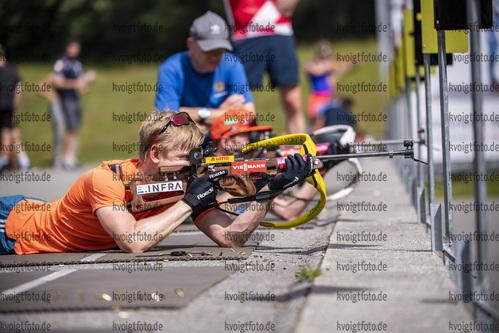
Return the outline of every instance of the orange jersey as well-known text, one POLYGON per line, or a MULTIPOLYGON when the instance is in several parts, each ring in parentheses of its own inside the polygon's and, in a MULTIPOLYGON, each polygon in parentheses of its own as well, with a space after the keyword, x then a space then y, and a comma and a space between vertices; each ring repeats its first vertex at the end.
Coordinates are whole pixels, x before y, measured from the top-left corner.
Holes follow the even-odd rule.
MULTIPOLYGON (((11 211, 6 222, 6 235, 16 241, 14 249, 17 254, 28 254, 50 252, 89 251, 113 248, 117 246, 112 236, 105 231, 96 215, 96 210, 103 207, 115 207, 119 210, 125 209, 125 201, 130 202, 132 198, 132 191, 125 191, 124 183, 129 183, 131 179, 135 177, 137 171, 138 159, 131 159, 122 161, 108 161, 80 176, 63 198, 50 203, 28 199, 20 201, 11 211), (107 166, 110 164, 120 164, 124 182, 107 166)), ((139 213, 133 215, 136 220, 159 214, 172 206, 168 205, 159 208, 139 213)), ((179 195, 176 191, 161 194, 161 198, 179 195)))

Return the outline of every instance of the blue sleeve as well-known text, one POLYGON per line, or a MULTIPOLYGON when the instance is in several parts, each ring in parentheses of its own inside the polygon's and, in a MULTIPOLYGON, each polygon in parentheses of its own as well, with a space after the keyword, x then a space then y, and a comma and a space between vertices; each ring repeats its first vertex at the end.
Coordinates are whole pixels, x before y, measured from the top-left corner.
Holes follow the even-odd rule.
POLYGON ((163 111, 167 108, 173 111, 179 111, 181 95, 180 88, 183 84, 183 78, 181 74, 181 70, 177 70, 173 64, 167 59, 160 67, 158 73, 158 88, 155 101, 155 109, 158 111, 163 111))
POLYGON ((232 84, 237 84, 241 89, 237 91, 232 91, 231 94, 238 93, 242 94, 245 98, 246 102, 255 102, 252 95, 244 68, 240 61, 236 61, 230 71, 232 84))
POLYGON ((326 110, 328 109, 329 105, 325 105, 327 106, 322 107, 319 111, 317 116, 321 116, 325 115, 326 110))
POLYGON ((341 104, 339 103, 338 99, 333 98, 325 105, 319 110, 318 115, 319 116, 321 116, 325 114, 327 110, 332 109, 340 108, 341 104))

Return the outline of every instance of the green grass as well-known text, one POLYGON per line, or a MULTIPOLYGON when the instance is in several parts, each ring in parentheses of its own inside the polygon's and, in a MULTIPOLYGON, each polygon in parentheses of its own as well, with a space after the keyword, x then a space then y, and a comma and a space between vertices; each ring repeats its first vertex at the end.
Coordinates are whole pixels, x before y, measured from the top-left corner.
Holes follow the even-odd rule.
MULTIPOLYGON (((452 181, 452 193, 453 197, 472 197, 474 194, 474 182, 471 181, 467 183, 455 181, 452 181)), ((496 181, 487 181, 487 197, 499 197, 499 183, 496 181)), ((435 196, 442 198, 444 197, 444 183, 441 181, 437 181, 435 184, 435 196)))
MULTIPOLYGON (((98 78, 92 90, 81 98, 83 109, 83 124, 80 134, 80 147, 79 160, 83 163, 97 163, 104 160, 126 158, 138 156, 136 150, 130 154, 113 150, 113 143, 133 143, 138 141, 139 121, 130 123, 113 120, 113 113, 118 114, 151 112, 154 108, 155 92, 131 93, 113 92, 113 83, 142 82, 155 85, 159 64, 108 66, 84 63, 85 70, 94 69, 98 71, 98 78)), ((265 115, 268 111, 276 116, 274 123, 262 122, 274 126, 275 133, 283 133, 285 124, 279 92, 270 93, 266 92, 254 93, 257 112, 265 115)), ((24 141, 41 143, 46 142, 52 144, 52 122, 25 122, 20 124, 24 141)), ((378 82, 378 63, 356 64, 353 70, 344 74, 340 82, 378 82)), ((354 99, 354 112, 378 113, 381 107, 379 94, 370 93, 348 95, 354 99)), ((355 41, 342 41, 334 44, 334 53, 347 54, 351 52, 363 51, 375 53, 377 48, 375 39, 355 41)), ((315 44, 303 44, 298 47, 298 55, 300 63, 301 86, 304 112, 306 113, 307 98, 309 90, 309 83, 302 69, 302 64, 313 57, 315 44)), ((38 82, 52 71, 52 64, 23 64, 18 67, 24 82, 38 82)), ((34 93, 25 92, 22 96, 19 112, 40 113, 48 112, 48 101, 34 93)), ((29 152, 33 166, 47 166, 51 164, 52 152, 29 152)), ((359 130, 379 137, 383 130, 382 123, 359 123, 359 130)))
POLYGON ((322 275, 322 270, 319 268, 305 268, 297 272, 297 277, 299 280, 303 280, 312 279, 322 275))

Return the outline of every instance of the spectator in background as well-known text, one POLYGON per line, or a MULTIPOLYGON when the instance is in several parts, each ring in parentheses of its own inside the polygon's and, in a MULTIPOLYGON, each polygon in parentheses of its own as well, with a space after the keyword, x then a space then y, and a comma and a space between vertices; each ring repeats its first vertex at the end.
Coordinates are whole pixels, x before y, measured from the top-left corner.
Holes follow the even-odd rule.
POLYGON ((330 126, 339 125, 347 125, 353 128, 355 127, 354 117, 352 115, 352 111, 353 101, 349 98, 338 98, 334 99, 331 99, 328 104, 323 107, 319 112, 316 120, 314 124, 313 130, 315 131, 321 128, 330 126))
POLYGON ((230 25, 226 29, 233 31, 232 38, 236 55, 240 58, 245 58, 244 63, 245 70, 252 89, 261 87, 264 73, 268 72, 272 86, 279 88, 281 98, 287 121, 287 130, 291 133, 300 133, 305 132, 305 120, 302 110, 301 90, 299 84, 298 61, 295 49, 295 40, 292 27, 291 16, 299 0, 224 0, 227 15, 230 25))
POLYGON ((73 39, 66 43, 64 56, 59 59, 55 64, 52 78, 52 82, 56 88, 57 96, 51 104, 51 111, 54 127, 54 167, 58 168, 62 167, 67 169, 71 169, 77 166, 78 138, 78 133, 81 126, 82 116, 82 108, 80 103, 78 94, 88 90, 90 85, 96 80, 96 72, 90 71, 84 76, 81 62, 77 59, 81 50, 81 43, 77 40, 73 39), (62 136, 65 121, 66 131, 64 138, 64 145, 62 145, 62 136))
POLYGON ((0 172, 9 166, 10 162, 10 157, 9 152, 13 150, 17 155, 19 166, 24 170, 28 169, 30 165, 30 161, 26 153, 16 146, 21 144, 21 135, 16 123, 16 111, 20 103, 22 89, 20 77, 15 66, 7 62, 5 49, 0 43, 0 139, 1 143, 0 150, 0 172))
POLYGON ((304 65, 304 68, 308 75, 311 82, 311 86, 308 105, 308 114, 313 124, 319 113, 319 111, 327 105, 335 95, 334 88, 338 80, 338 75, 342 72, 350 68, 351 63, 342 63, 335 61, 332 55, 332 48, 330 43, 326 41, 321 41, 318 45, 315 59, 307 61, 304 65))
POLYGON ((246 109, 254 113, 255 109, 252 96, 247 86, 247 80, 244 69, 240 63, 226 60, 225 50, 232 51, 228 32, 225 28, 225 21, 218 15, 209 11, 194 21, 190 29, 190 35, 187 39, 188 50, 171 56, 160 66, 158 73, 158 90, 155 102, 155 107, 157 111, 169 110, 187 112, 196 123, 207 133, 214 120, 229 109, 246 109))

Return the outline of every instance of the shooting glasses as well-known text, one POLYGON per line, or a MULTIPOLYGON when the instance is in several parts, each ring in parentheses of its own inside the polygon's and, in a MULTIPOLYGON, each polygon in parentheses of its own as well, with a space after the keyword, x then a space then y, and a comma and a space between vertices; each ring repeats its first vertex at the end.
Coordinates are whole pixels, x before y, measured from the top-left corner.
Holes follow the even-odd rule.
POLYGON ((186 125, 187 125, 191 122, 195 123, 194 122, 190 117, 188 113, 186 112, 180 112, 173 116, 165 125, 159 132, 156 136, 151 146, 155 146, 154 145, 159 136, 160 135, 164 132, 165 132, 169 125, 172 123, 177 126, 186 125))

